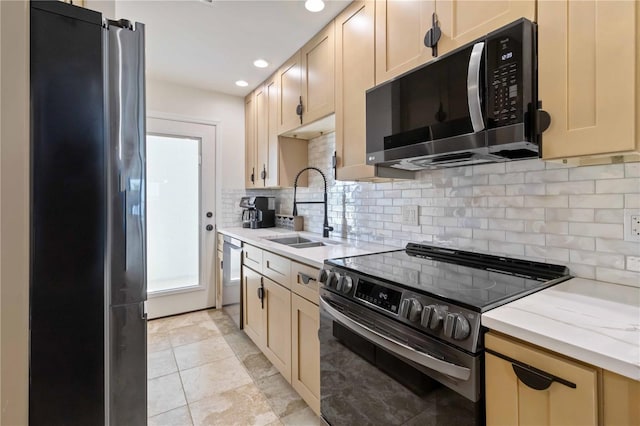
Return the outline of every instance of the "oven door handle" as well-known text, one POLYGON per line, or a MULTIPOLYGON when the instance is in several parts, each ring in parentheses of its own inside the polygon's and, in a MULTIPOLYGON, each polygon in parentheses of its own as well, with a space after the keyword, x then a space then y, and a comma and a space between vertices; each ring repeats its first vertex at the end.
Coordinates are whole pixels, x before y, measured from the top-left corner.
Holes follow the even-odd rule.
POLYGON ((423 366, 459 380, 469 380, 471 372, 470 369, 449 362, 443 361, 426 353, 418 351, 402 343, 381 334, 355 321, 334 308, 322 297, 320 297, 320 306, 325 310, 339 323, 361 336, 389 351, 423 366))

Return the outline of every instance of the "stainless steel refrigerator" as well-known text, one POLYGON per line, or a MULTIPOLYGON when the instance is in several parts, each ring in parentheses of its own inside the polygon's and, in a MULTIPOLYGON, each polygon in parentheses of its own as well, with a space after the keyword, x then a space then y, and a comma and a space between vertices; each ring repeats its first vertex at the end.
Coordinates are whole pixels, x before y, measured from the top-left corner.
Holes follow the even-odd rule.
POLYGON ((100 13, 56 1, 32 1, 30 29, 31 89, 31 175, 30 336, 29 420, 32 425, 146 425, 146 352, 145 167, 144 24, 105 20, 100 13))

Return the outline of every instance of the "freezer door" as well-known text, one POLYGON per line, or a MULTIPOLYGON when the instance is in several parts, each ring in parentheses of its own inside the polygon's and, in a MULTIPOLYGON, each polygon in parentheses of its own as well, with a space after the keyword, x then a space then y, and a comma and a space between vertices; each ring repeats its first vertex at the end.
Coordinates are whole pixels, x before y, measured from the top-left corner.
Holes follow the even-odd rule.
POLYGON ((145 184, 145 143, 144 24, 135 23, 135 30, 118 26, 118 23, 110 21, 106 34, 107 75, 106 79, 108 110, 109 203, 110 209, 109 220, 110 306, 142 302, 146 299, 145 184))
POLYGON ((112 334, 110 349, 110 397, 109 424, 113 426, 128 425, 146 425, 147 417, 147 393, 146 388, 147 378, 146 357, 147 353, 146 320, 143 310, 143 303, 116 306, 111 309, 110 328, 118 332, 112 334))
MULTIPOLYGON (((59 2, 31 2, 30 44, 31 112, 31 205, 30 284, 29 425, 104 425, 104 297, 106 202, 103 119, 104 115, 101 15, 96 12, 59 2)), ((5 366, 11 368, 10 361, 5 366)))

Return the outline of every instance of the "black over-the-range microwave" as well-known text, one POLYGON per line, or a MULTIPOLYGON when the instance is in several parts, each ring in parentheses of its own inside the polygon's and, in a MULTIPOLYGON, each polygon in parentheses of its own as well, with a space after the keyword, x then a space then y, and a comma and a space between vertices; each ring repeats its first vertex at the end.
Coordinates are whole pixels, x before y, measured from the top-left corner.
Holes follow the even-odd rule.
POLYGON ((514 160, 539 157, 542 131, 548 127, 550 120, 548 114, 540 110, 537 91, 537 27, 535 23, 522 18, 475 41, 459 48, 395 79, 370 89, 366 95, 366 134, 367 164, 407 170, 415 170, 514 160))

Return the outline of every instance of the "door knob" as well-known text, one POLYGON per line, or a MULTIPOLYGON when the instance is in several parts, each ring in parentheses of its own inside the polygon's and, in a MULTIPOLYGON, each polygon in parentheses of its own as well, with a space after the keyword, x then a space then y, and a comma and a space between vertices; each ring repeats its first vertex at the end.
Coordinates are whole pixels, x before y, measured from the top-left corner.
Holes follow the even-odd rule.
POLYGON ((213 216, 212 212, 207 212, 206 215, 207 218, 211 218, 213 216))
POLYGON ((214 229, 213 225, 210 224, 206 226, 206 230, 208 231, 212 231, 214 229))

